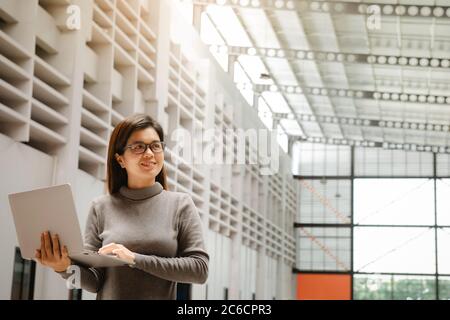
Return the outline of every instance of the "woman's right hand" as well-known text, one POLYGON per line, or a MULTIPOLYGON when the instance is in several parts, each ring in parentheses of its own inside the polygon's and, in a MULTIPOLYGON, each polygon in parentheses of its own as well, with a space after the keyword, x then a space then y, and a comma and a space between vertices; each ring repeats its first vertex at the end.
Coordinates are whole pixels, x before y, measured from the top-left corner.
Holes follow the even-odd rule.
POLYGON ((60 248, 59 238, 57 234, 50 236, 49 232, 47 231, 41 234, 41 245, 40 249, 37 249, 35 256, 36 258, 42 265, 47 266, 53 269, 57 272, 61 272, 65 271, 71 265, 71 261, 68 255, 68 251, 66 246, 60 248))

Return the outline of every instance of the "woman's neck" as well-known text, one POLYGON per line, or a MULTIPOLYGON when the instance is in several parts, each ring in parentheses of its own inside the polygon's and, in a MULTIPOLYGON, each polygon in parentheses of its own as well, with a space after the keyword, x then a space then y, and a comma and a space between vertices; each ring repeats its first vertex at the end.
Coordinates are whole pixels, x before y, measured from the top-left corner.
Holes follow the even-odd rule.
POLYGON ((155 184, 155 179, 149 180, 139 180, 141 181, 131 180, 131 182, 129 178, 128 183, 128 188, 133 189, 140 189, 152 186, 155 184))

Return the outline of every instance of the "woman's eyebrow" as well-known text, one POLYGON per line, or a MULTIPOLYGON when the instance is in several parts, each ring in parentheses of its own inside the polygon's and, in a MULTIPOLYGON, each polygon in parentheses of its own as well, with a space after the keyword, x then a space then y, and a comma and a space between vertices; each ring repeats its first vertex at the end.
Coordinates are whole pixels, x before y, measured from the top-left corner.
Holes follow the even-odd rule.
MULTIPOLYGON (((130 142, 130 144, 139 143, 147 143, 141 140, 137 140, 135 141, 130 142)), ((155 142, 160 142, 160 140, 158 139, 156 139, 151 141, 147 144, 149 144, 155 142)))

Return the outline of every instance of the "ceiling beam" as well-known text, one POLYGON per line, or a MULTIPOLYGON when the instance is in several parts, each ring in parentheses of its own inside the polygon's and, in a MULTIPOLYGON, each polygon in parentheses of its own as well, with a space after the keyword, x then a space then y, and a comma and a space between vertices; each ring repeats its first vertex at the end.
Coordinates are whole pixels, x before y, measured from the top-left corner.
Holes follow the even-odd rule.
POLYGON ((316 137, 294 136, 290 136, 291 142, 306 142, 333 145, 351 146, 380 148, 394 150, 400 150, 418 152, 450 153, 450 146, 427 145, 408 143, 384 142, 365 140, 342 139, 328 138, 316 137))
POLYGON ((427 68, 431 67, 436 68, 449 69, 450 65, 450 60, 446 58, 436 58, 418 57, 387 55, 362 54, 350 53, 342 53, 311 50, 301 50, 289 48, 252 47, 230 46, 223 46, 211 45, 211 50, 217 50, 217 52, 222 52, 226 51, 229 55, 244 55, 257 56, 263 58, 274 58, 298 61, 334 62, 392 66, 402 66, 422 68, 427 68))
MULTIPOLYGON (((396 129, 414 130, 423 131, 442 132, 446 133, 450 132, 450 125, 446 124, 442 124, 405 121, 383 120, 365 118, 355 117, 351 117, 321 116, 317 116, 309 114, 299 114, 296 115, 303 122, 318 122, 326 124, 346 125, 350 126, 367 127, 377 128, 396 129)), ((280 119, 291 119, 292 115, 285 113, 272 113, 273 117, 280 119)))
POLYGON ((316 87, 304 87, 289 85, 284 85, 278 86, 274 85, 262 84, 238 83, 237 85, 239 89, 252 89, 253 91, 262 93, 263 91, 282 92, 288 94, 301 94, 306 93, 310 95, 321 96, 327 96, 331 98, 345 98, 368 99, 372 99, 381 101, 402 102, 425 104, 450 105, 450 96, 421 94, 416 94, 392 92, 364 90, 354 90, 338 88, 332 88, 328 87, 324 88, 316 87))
POLYGON ((385 16, 402 17, 400 16, 423 18, 437 18, 450 19, 450 6, 444 6, 410 5, 398 4, 398 5, 378 3, 362 3, 342 1, 311 1, 289 0, 191 0, 195 4, 229 6, 237 8, 248 8, 270 10, 276 10, 295 11, 300 10, 303 12, 329 12, 333 14, 343 14, 366 15, 381 14, 385 16))

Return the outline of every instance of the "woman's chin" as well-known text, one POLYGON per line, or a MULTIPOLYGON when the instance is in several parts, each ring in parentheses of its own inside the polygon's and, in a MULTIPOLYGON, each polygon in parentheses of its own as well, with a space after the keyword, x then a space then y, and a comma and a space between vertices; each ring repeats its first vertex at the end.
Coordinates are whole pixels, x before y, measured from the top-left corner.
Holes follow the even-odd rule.
POLYGON ((152 164, 145 165, 141 164, 139 166, 142 171, 149 172, 154 171, 156 169, 156 165, 152 164))
POLYGON ((145 174, 147 176, 156 176, 156 174, 154 174, 155 169, 154 171, 154 169, 140 168, 140 174, 145 174))

